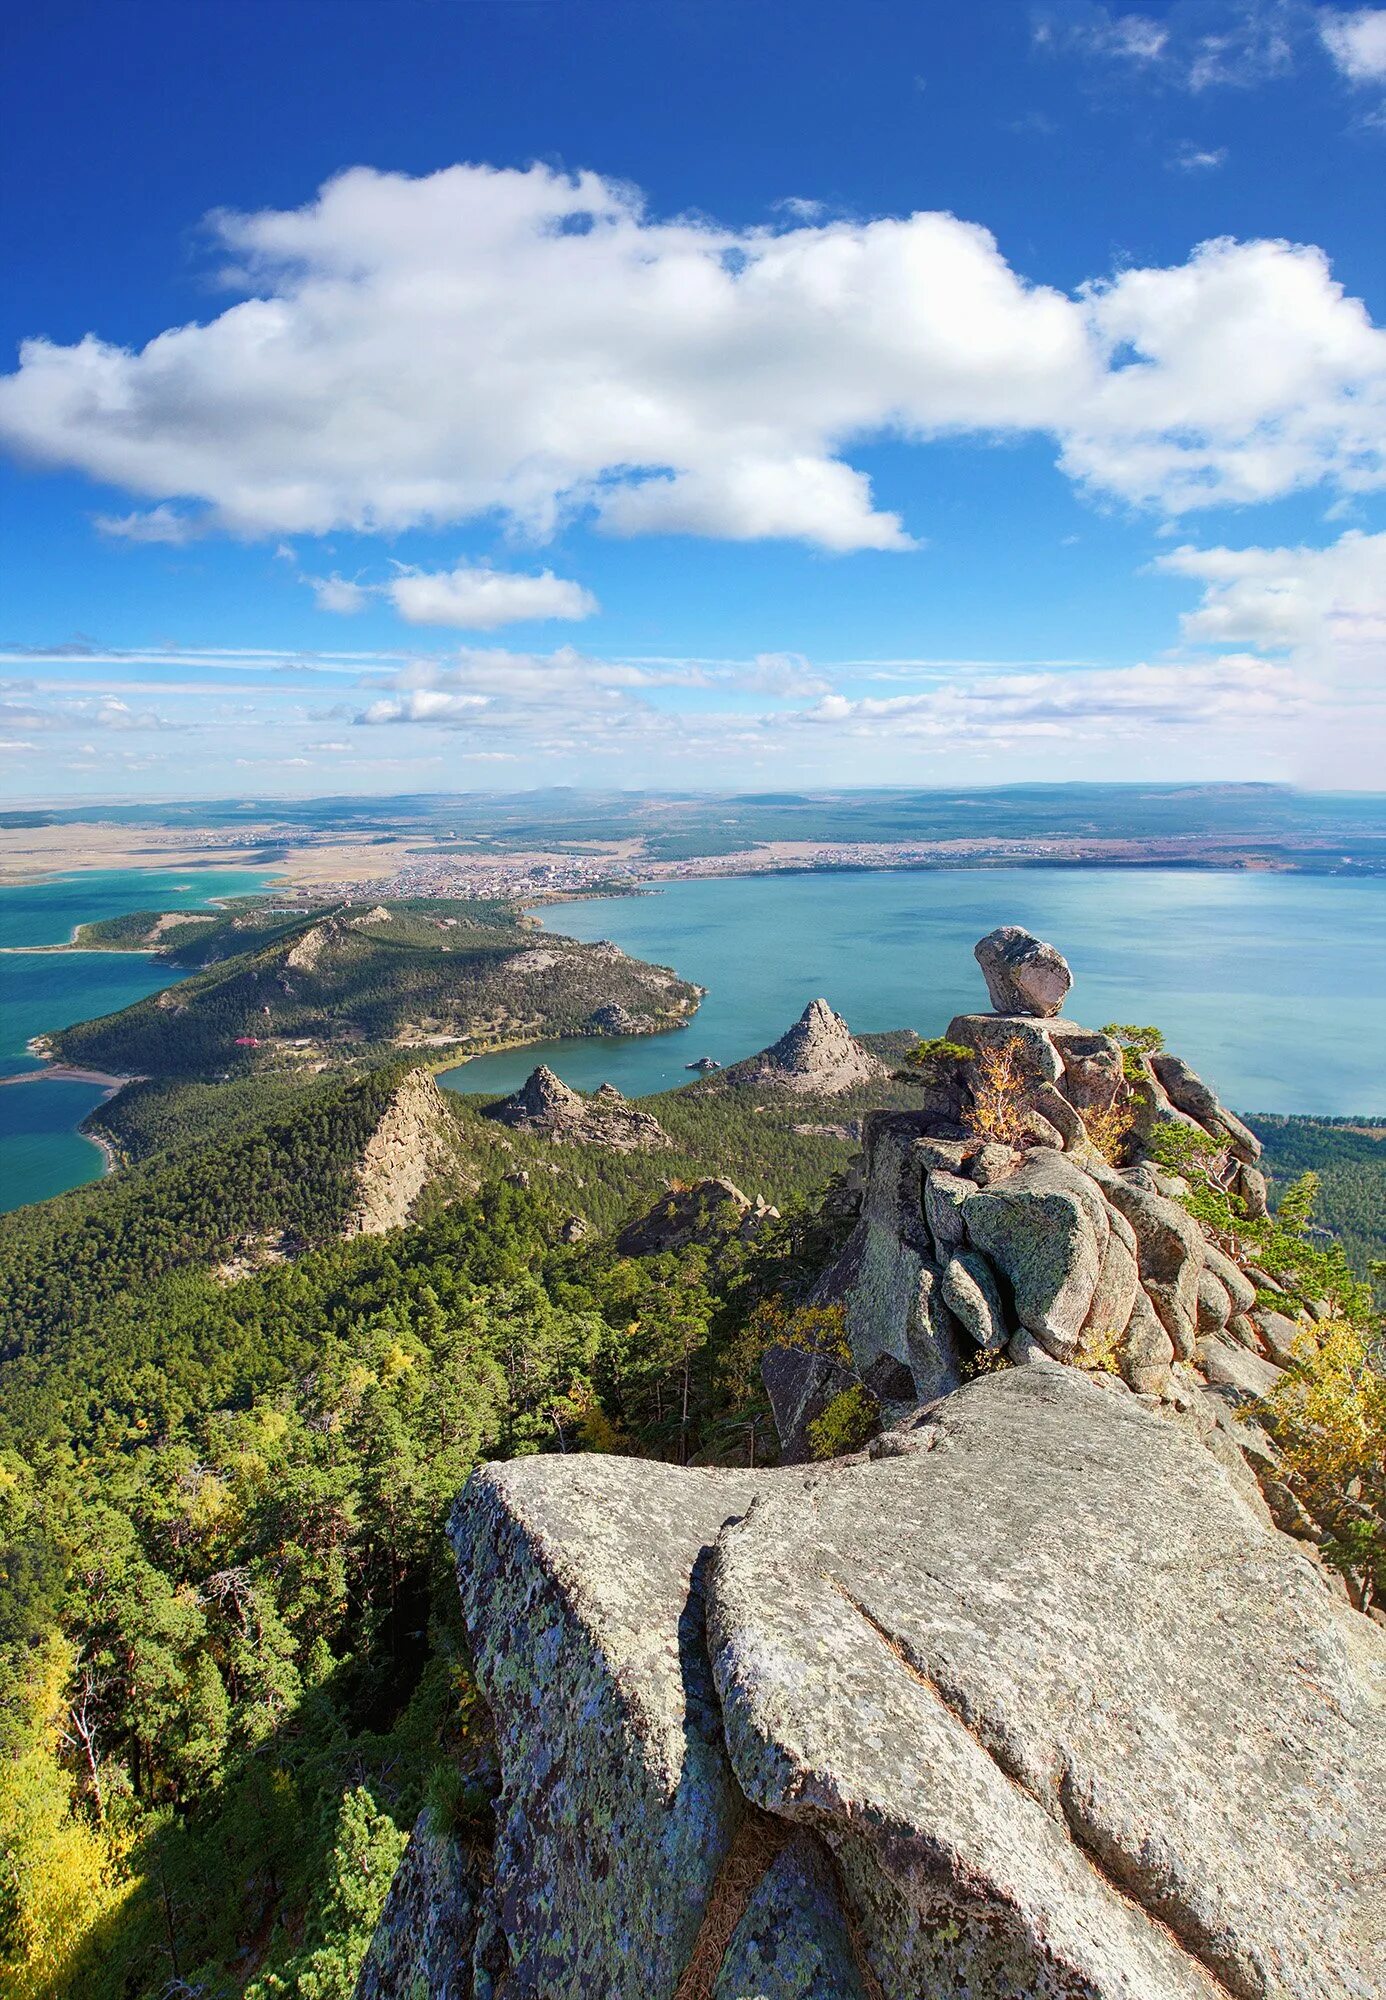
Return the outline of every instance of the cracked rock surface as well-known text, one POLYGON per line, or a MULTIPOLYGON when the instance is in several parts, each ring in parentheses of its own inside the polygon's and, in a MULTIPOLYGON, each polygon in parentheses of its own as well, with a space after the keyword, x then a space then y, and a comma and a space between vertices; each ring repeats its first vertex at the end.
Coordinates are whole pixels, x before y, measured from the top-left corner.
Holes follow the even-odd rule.
POLYGON ((892 1453, 747 1475, 596 1456, 530 1458, 473 1475, 452 1528, 478 1677, 495 1719, 503 1779, 490 1881, 469 1890, 482 1904, 472 1967, 448 1985, 374 1976, 369 2000, 624 1996, 661 2000, 1228 2000, 1376 2000, 1386 1981, 1386 1634, 1342 1602, 1313 1561, 1253 1506, 1198 1438, 1128 1395, 1054 1363, 981 1377, 899 1428, 892 1453))
POLYGON ((1134 1403, 1058 1368, 1012 1371, 968 1385, 937 1408, 914 1453, 822 1473, 765 1493, 720 1539, 710 1587, 709 1642, 735 1773, 755 1805, 826 1833, 857 1896, 873 1969, 886 1995, 1122 1995, 1134 2000, 1188 2000, 1220 1993, 1314 2000, 1379 1992, 1386 1981, 1382 1856, 1386 1848, 1386 1648, 1376 1627, 1340 1604, 1311 1560, 1256 1519, 1203 1448, 1134 1403))

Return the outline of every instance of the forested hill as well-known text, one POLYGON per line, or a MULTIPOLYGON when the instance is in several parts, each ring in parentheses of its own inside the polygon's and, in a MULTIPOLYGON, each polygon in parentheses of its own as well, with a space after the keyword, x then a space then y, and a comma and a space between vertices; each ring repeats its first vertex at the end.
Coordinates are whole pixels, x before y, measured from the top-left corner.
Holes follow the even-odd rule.
POLYGON ((218 1078, 250 1070, 353 1059, 400 1047, 456 1047, 459 1055, 498 1043, 604 1032, 656 1032, 683 1022, 698 1005, 700 990, 669 970, 629 958, 613 944, 585 944, 540 930, 507 904, 413 899, 367 905, 343 903, 291 910, 265 903, 215 920, 143 912, 87 927, 77 939, 81 948, 143 948, 196 971, 181 983, 112 1016, 70 1027, 48 1038, 47 1047, 63 1061, 123 1074, 218 1078))
POLYGON ((1253 1114, 1248 1121, 1265 1147, 1265 1165, 1278 1184, 1287 1185, 1308 1171, 1318 1178, 1317 1220, 1337 1239, 1358 1271, 1386 1258, 1386 1114, 1376 1117, 1320 1119, 1253 1114))

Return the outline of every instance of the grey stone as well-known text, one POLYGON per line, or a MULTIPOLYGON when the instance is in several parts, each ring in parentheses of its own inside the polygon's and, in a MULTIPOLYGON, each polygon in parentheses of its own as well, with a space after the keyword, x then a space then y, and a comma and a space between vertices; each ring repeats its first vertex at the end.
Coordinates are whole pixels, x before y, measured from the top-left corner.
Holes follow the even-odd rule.
POLYGON ((918 1393, 912 1371, 892 1356, 882 1354, 860 1375, 861 1384, 878 1403, 884 1405, 912 1404, 917 1401, 918 1393))
POLYGON ((971 1160, 969 1168, 970 1176, 976 1185, 983 1188, 993 1187, 1010 1178, 1018 1168, 1021 1157, 1012 1147, 995 1142, 987 1142, 980 1146, 971 1160))
POLYGON ((1261 1336, 1255 1321, 1248 1314, 1234 1311, 1224 1331, 1227 1338, 1254 1352, 1261 1349, 1261 1336))
POLYGON ((1074 1106, 1055 1085, 1047 1082, 1039 1082, 1033 1086, 1031 1096, 1035 1108, 1059 1132, 1065 1150, 1084 1155, 1090 1144, 1085 1125, 1074 1106))
POLYGON ((1245 1205, 1249 1217, 1253 1220, 1264 1220, 1268 1215, 1268 1190, 1266 1178, 1260 1170, 1247 1164, 1241 1164, 1238 1170, 1235 1182, 1235 1189, 1245 1205))
POLYGON ((1256 1302, 1256 1284, 1242 1269, 1215 1244, 1206 1241, 1203 1254, 1206 1266, 1225 1288, 1235 1311, 1247 1312, 1256 1302))
POLYGON ((1083 1348, 1124 1333, 1129 1323, 1139 1285, 1136 1258, 1129 1225, 1114 1211, 1095 1289, 1082 1328, 1083 1348))
POLYGON ((937 1293, 938 1272, 923 1214, 923 1159, 918 1148, 919 1120, 915 1114, 872 1113, 865 1119, 863 1191, 860 1217, 839 1259, 813 1289, 815 1302, 844 1304, 848 1339, 857 1371, 865 1371, 883 1353, 911 1367, 922 1399, 945 1394, 962 1380, 956 1327, 937 1293))
POLYGON ((811 1835, 799 1834, 780 1851, 758 1883, 728 1945, 713 1991, 711 2000, 867 2000, 839 1900, 833 1871, 821 1847, 811 1835))
POLYGON ((947 1306, 975 1345, 985 1351, 995 1351, 1005 1346, 1009 1335, 1004 1306, 993 1274, 985 1259, 975 1251, 962 1250, 951 1258, 942 1275, 942 1293, 947 1306))
POLYGON ((887 1075, 885 1063, 854 1039, 844 1019, 836 1014, 825 999, 812 1000, 796 1023, 772 1045, 753 1057, 725 1068, 709 1088, 766 1088, 823 1096, 836 1095, 887 1075))
POLYGON ((1137 1290, 1132 1311, 1119 1351, 1119 1365, 1122 1378, 1135 1393, 1158 1397, 1163 1396, 1170 1382, 1175 1345, 1143 1290, 1137 1290))
POLYGON ((974 1139, 953 1140, 928 1134, 917 1139, 915 1145, 922 1167, 927 1173, 937 1170, 958 1175, 965 1173, 967 1162, 978 1149, 978 1142, 974 1139))
POLYGON ((1065 1368, 1067 1364, 1054 1358, 1028 1330, 1022 1327, 1008 1341, 1005 1351, 1006 1357, 1013 1367, 1058 1370, 1065 1368))
POLYGON ((1181 1398, 1178 1406, 1171 1400, 1161 1401, 1157 1407, 1158 1416, 1189 1431, 1226 1472, 1243 1503, 1264 1527, 1275 1526, 1274 1517, 1261 1490, 1258 1479, 1241 1447, 1241 1443, 1218 1419, 1218 1412, 1204 1393, 1189 1399, 1181 1398))
POLYGON ((960 1331, 943 1294, 940 1269, 925 1261, 920 1268, 913 1302, 906 1329, 909 1365, 920 1401, 927 1402, 951 1392, 961 1379, 960 1331))
POLYGON ((822 1472, 800 1490, 768 1493, 719 1540, 709 1592, 709 1646, 736 1775, 752 1803, 824 1835, 836 1852, 871 1969, 886 1996, 1084 1996, 1084 2000, 1370 1999, 1386 1985, 1386 1730, 1386 1635, 1339 1603, 1310 1559, 1260 1524, 1206 1449, 1138 1404, 1058 1367, 1007 1371, 966 1386, 934 1412, 932 1449, 822 1472))
POLYGON ((1018 926, 1003 926, 986 935, 973 950, 983 973, 994 1010, 1001 1015, 1025 1015, 1044 1018, 1059 1014, 1073 982, 1069 967, 1057 949, 1018 926))
POLYGON ((1047 1030, 1063 1065, 1062 1093, 1075 1105, 1084 1110, 1104 1110, 1109 1108, 1123 1088, 1125 1080, 1123 1051, 1114 1038, 1102 1032, 1086 1029, 1073 1022, 1059 1020, 1048 1023, 1047 1030))
POLYGON ((1182 1058, 1161 1051, 1152 1058, 1154 1071, 1174 1106, 1214 1134, 1225 1138, 1236 1157, 1250 1166, 1261 1157, 1261 1144, 1243 1122, 1221 1104, 1214 1093, 1182 1058))
POLYGON ((1290 1366, 1297 1358, 1296 1347, 1301 1355, 1312 1353, 1316 1344, 1311 1329, 1281 1313, 1273 1310, 1261 1310, 1252 1316, 1271 1361, 1282 1368, 1290 1366))
POLYGON ((927 1173, 924 1184, 924 1212, 929 1231, 938 1250, 944 1254, 965 1242, 965 1227, 962 1211, 963 1203, 976 1192, 974 1183, 954 1173, 933 1169, 927 1173))
POLYGON ((1113 1207, 1127 1219, 1135 1234, 1140 1277, 1177 1349, 1185 1359, 1191 1353, 1197 1327, 1199 1273, 1204 1263, 1205 1240, 1201 1228, 1180 1204, 1133 1184, 1122 1175, 1094 1166, 1091 1170, 1113 1207))
POLYGON ((393 1879, 354 1990, 355 2000, 472 2000, 471 1958, 483 1889, 475 1866, 458 1841, 439 1828, 430 1809, 422 1810, 393 1879))
POLYGON ((1153 1278, 1143 1279, 1143 1289, 1170 1337, 1176 1358, 1182 1361, 1192 1361, 1199 1332, 1197 1320, 1198 1306, 1198 1277, 1195 1271, 1191 1284, 1163 1282, 1153 1278), (1193 1295, 1191 1311, 1189 1297, 1191 1291, 1193 1295))
POLYGON ((946 1039, 977 1052, 984 1049, 1010 1051, 1020 1075, 1035 1082, 1046 1081, 1057 1084, 1063 1077, 1062 1060, 1047 1030, 1048 1025, 1024 1014, 999 1015, 988 1014, 955 1016, 946 1030, 946 1039))
POLYGON ((771 1406, 783 1463, 799 1463, 809 1456, 807 1430, 835 1397, 851 1387, 856 1377, 831 1356, 801 1348, 778 1345, 768 1348, 761 1360, 761 1375, 771 1406))
POLYGON ((751 1475, 681 1469, 634 1459, 575 1455, 525 1458, 479 1470, 468 1482, 451 1522, 464 1614, 479 1683, 495 1718, 504 1783, 497 1813, 493 1897, 512 1965, 505 1990, 511 2000, 575 2000, 598 1992, 615 2000, 672 2000, 744 1808, 730 1775, 701 1636, 703 1558, 725 1522, 743 1512, 755 1487, 751 1475))
POLYGON ((1227 1289, 1218 1276, 1206 1264, 1198 1278, 1197 1328, 1199 1333, 1219 1332, 1226 1327, 1232 1315, 1233 1305, 1227 1289))
POLYGON ((1231 1391, 1237 1398, 1252 1402, 1259 1401, 1271 1393, 1283 1377, 1283 1369, 1219 1335, 1201 1337, 1197 1345, 1197 1363, 1209 1382, 1231 1391))
POLYGON ((628 1103, 614 1087, 605 1083, 589 1099, 572 1090, 544 1064, 536 1068, 519 1091, 485 1108, 482 1116, 561 1144, 589 1144, 624 1152, 666 1149, 672 1143, 652 1115, 628 1103))
POLYGON ((1034 1145, 1059 1151, 1065 1150, 1060 1130, 1038 1111, 1031 1109, 1024 1113, 1021 1121, 1025 1140, 1034 1145))
POLYGON ((1009 1180, 973 1195, 965 1210, 969 1241, 984 1253, 1009 1286, 1018 1320, 1061 1360, 1074 1354, 1096 1288, 1109 1229, 1103 1199, 1085 1176, 1062 1156, 1046 1152, 1031 1155, 1009 1180))

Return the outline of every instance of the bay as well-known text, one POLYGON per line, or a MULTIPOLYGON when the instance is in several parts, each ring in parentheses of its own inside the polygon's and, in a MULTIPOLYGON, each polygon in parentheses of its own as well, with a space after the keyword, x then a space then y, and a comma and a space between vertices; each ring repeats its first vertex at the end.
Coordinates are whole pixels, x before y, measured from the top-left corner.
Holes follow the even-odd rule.
MULTIPOLYGON (((679 881, 644 895, 570 902, 545 911, 547 927, 591 941, 609 937, 633 955, 665 963, 710 989, 691 1025, 662 1036, 556 1042, 479 1058, 439 1078, 450 1089, 491 1093, 515 1089, 541 1060, 584 1091, 608 1080, 633 1097, 690 1082, 687 1064, 707 1053, 727 1064, 768 1044, 820 993, 861 1032, 903 1027, 937 1034, 953 1014, 985 1006, 985 990, 971 954, 975 939, 1001 922, 1019 922, 1056 942, 1073 964, 1076 986, 1067 1011, 1080 1020, 1153 1022, 1237 1109, 1345 1116, 1386 1113, 1386 882, 1358 878, 1166 870, 1023 870, 846 872, 679 881)), ((32 1035, 118 1009, 177 980, 168 967, 139 954, 10 954, 0 955, 0 1072, 40 1070, 24 1046, 32 1035)), ((76 924, 141 908, 191 908, 262 889, 271 878, 253 871, 185 868, 177 871, 106 871, 0 890, 0 945, 63 943, 76 924)), ((0 1089, 0 1210, 49 1196, 99 1176, 101 1153, 74 1128, 102 1096, 95 1085, 44 1079, 0 1089)))
POLYGON ((35 1080, 0 1086, 0 1212, 97 1179, 104 1167, 100 1149, 74 1129, 104 1096, 99 1085, 42 1077, 43 1064, 26 1050, 32 1036, 115 1011, 176 982, 181 975, 142 953, 44 953, 13 949, 66 943, 77 925, 143 909, 198 909, 230 896, 257 892, 271 879, 260 871, 184 867, 179 870, 101 870, 0 889, 0 1073, 35 1074, 35 1080))
POLYGON ((971 950, 979 936, 1002 923, 1019 923, 1057 944, 1072 965, 1076 985, 1065 1012, 1083 1023, 1149 1022, 1239 1110, 1336 1115, 1386 1112, 1386 881, 1250 872, 1037 868, 1002 870, 842 872, 682 881, 650 894, 574 902, 545 911, 548 927, 591 941, 607 937, 635 956, 665 963, 710 990, 691 1025, 660 1036, 551 1043, 474 1059, 439 1079, 464 1093, 512 1091, 541 1060, 577 1089, 609 1081, 628 1095, 650 1094, 690 1081, 686 1065, 704 1054, 729 1064, 776 1038, 814 997, 822 995, 860 1032, 909 1027, 925 1035, 940 1034, 953 1014, 986 1009, 988 998, 971 950))

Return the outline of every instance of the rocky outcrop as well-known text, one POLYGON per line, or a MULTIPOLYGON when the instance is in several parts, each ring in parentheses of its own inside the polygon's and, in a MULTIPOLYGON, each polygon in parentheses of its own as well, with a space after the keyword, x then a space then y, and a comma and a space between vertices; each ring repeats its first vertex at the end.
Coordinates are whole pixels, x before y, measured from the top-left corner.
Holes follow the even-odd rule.
MULTIPOLYGON (((1244 1199, 1257 1141, 1184 1061, 1162 1052, 1152 1059, 1074 1021, 1031 1013, 957 1015, 920 1070, 920 1110, 866 1115, 855 1230, 817 1297, 843 1304, 855 1368, 861 1376, 881 1354, 909 1364, 917 1398, 926 1400, 956 1387, 973 1354, 1005 1346, 1012 1361, 1041 1357, 1116 1371, 1138 1393, 1181 1400, 1204 1386, 1198 1343, 1209 1334, 1237 1333, 1275 1365, 1294 1341, 1276 1328, 1274 1354, 1263 1326, 1247 1316, 1257 1285, 1176 1197, 1181 1185, 1152 1162, 1148 1150, 1161 1123, 1176 1122, 1197 1135, 1215 1180, 1244 1199)), ((1037 1007, 1061 985, 1059 953, 1023 932, 1005 930, 977 947, 995 999, 1037 1007)))
POLYGON ((616 1036, 632 1036, 656 1031, 659 1024, 647 1016, 636 1017, 620 1004, 611 1003, 599 1007, 589 1016, 586 1025, 593 1033, 616 1036))
POLYGON ((474 1474, 452 1521, 467 1630, 497 1732, 503 1781, 489 1884, 463 1890, 481 1904, 466 1985, 365 1985, 371 2000, 439 1993, 542 2000, 856 2000, 856 1996, 1050 2000, 1363 2000, 1386 1981, 1386 1635, 1336 1597, 1317 1566, 1245 1499, 1211 1452, 1125 1391, 1053 1364, 989 1375, 908 1420, 865 1455, 804 1471, 706 1472, 596 1456, 532 1458, 474 1474))
POLYGON ((810 1995, 832 1996, 832 2000, 869 2000, 868 1987, 856 1959, 838 1895, 835 1872, 820 1842, 801 1832, 780 1849, 756 1885, 722 1959, 711 2000, 800 2000, 810 1995))
POLYGON ((592 1144, 623 1152, 663 1149, 672 1144, 655 1117, 631 1105, 612 1085, 604 1084, 589 1098, 581 1097, 545 1065, 538 1066, 518 1092, 486 1108, 482 1115, 516 1129, 559 1143, 592 1144))
POLYGON ((911 1434, 918 1451, 763 1490, 745 1518, 722 1533, 709 1573, 709 1645, 733 1771, 753 1804, 824 1836, 835 1852, 874 1975, 888 1994, 1080 1994, 1168 2000, 1251 1993, 1306 2000, 1369 1992, 1386 1976, 1380 1843, 1386 1836, 1386 1645, 1380 1632, 1340 1605, 1313 1564, 1249 1511, 1209 1456, 1134 1402, 1059 1369, 1012 1371, 963 1388, 911 1434))
POLYGON ((797 1022, 782 1037, 758 1055, 727 1067, 717 1078, 716 1088, 756 1088, 827 1096, 838 1095, 888 1074, 885 1064, 853 1038, 845 1020, 822 998, 810 1002, 797 1022))
MULTIPOLYGON (((1282 1478, 1275 1441, 1256 1418, 1315 1325, 1264 1305, 1273 1282, 1195 1220, 1148 1144, 1162 1119, 1196 1125, 1214 1181, 1236 1189, 1251 1166, 1236 1125, 1195 1076, 1060 1017, 962 1016, 922 1069, 920 1110, 867 1116, 848 1245, 822 1284, 823 1349, 777 1346, 762 1367, 784 1454, 770 1470, 698 1470, 591 1456, 528 1459, 473 1475, 451 1530, 475 1668, 495 1721, 503 1781, 490 1879, 465 1889, 478 1910, 467 2000, 943 2000, 1365 2000, 1386 1986, 1386 1632, 1354 1610, 1311 1546, 1318 1532, 1282 1478), (848 1435, 848 1409, 867 1448, 811 1464, 816 1442, 848 1435)), ((704 1183, 698 1200, 640 1222, 648 1247, 669 1247, 701 1207, 743 1228, 751 1205, 728 1183, 704 1183)))
POLYGON ((686 1186, 674 1183, 653 1207, 626 1224, 616 1238, 616 1248, 622 1255, 645 1256, 683 1250, 695 1244, 716 1244, 750 1236, 778 1217, 778 1211, 758 1196, 752 1200, 726 1178, 710 1177, 686 1186))
POLYGON ((506 2000, 549 2000, 593 1994, 636 2000, 675 1995, 746 1810, 725 1756, 720 1717, 702 1639, 705 1556, 726 1521, 744 1512, 753 1490, 747 1478, 732 1473, 689 1471, 624 1458, 524 1459, 473 1475, 453 1519, 459 1581, 478 1679, 495 1718, 503 1774, 489 1915, 482 1927, 502 1934, 506 2000))
POLYGON ((459 1146, 453 1121, 439 1087, 426 1071, 411 1071, 392 1096, 362 1151, 356 1173, 356 1195, 342 1231, 346 1237, 383 1234, 410 1221, 420 1195, 448 1165, 459 1165, 459 1146))
POLYGON ((356 1985, 356 2000, 413 2000, 416 1995, 432 2000, 474 2000, 472 1957, 483 1890, 479 1872, 458 1841, 439 1827, 431 1810, 426 1807, 417 1820, 392 1885, 356 1985))
POLYGON ((859 1219, 840 1260, 815 1290, 815 1303, 844 1306, 846 1334, 857 1369, 864 1374, 880 1356, 887 1355, 910 1371, 914 1395, 924 1399, 947 1393, 962 1381, 960 1332, 941 1292, 943 1269, 952 1252, 951 1224, 940 1248, 933 1240, 923 1214, 923 1191, 927 1170, 916 1121, 911 1114, 875 1114, 867 1117, 859 1219))
POLYGON ((974 954, 982 970, 994 1010, 999 1014, 1046 1017, 1059 1014, 1072 984, 1070 969, 1059 951, 1019 926, 1001 926, 978 942, 974 954))

